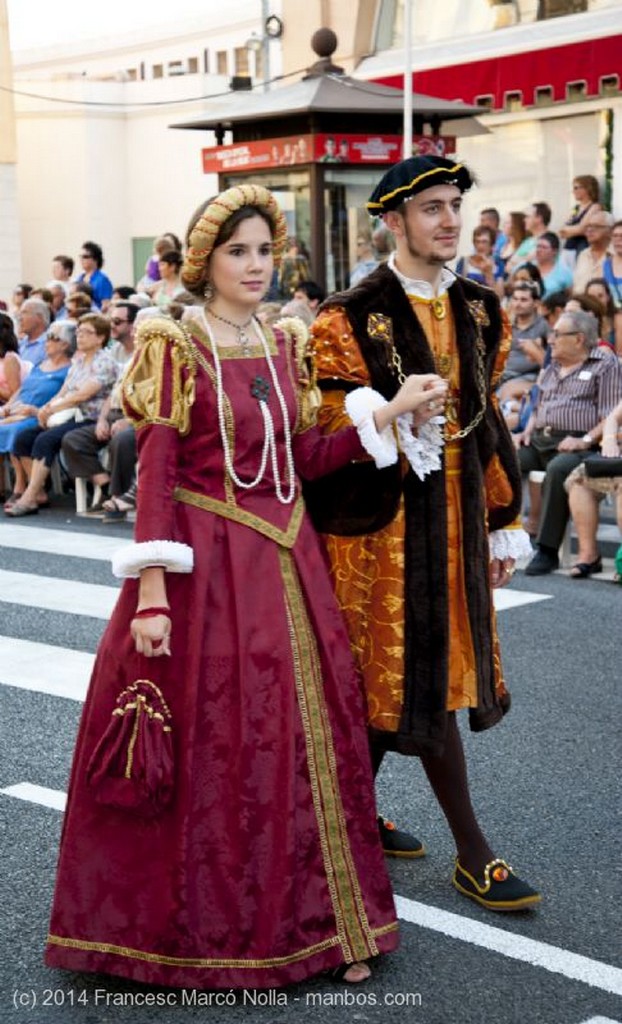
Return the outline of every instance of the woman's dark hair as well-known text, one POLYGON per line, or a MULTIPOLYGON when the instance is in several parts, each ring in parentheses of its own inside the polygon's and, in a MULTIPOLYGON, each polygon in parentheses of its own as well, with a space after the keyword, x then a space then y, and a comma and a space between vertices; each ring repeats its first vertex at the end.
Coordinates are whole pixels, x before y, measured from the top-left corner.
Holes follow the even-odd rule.
POLYGON ((513 276, 515 277, 516 272, 523 270, 527 272, 531 280, 537 284, 539 289, 539 297, 543 295, 544 288, 542 276, 537 266, 529 260, 516 267, 513 276))
POLYGON ((9 352, 18 352, 18 341, 15 333, 13 321, 10 316, 4 313, 0 313, 0 357, 4 357, 9 352))
POLYGON ((163 262, 174 266, 178 269, 183 265, 183 258, 180 251, 172 249, 163 253, 159 258, 159 262, 163 262))
POLYGON ((525 213, 518 211, 513 211, 509 214, 511 225, 509 234, 516 248, 524 241, 527 236, 527 233, 525 221, 525 213))
POLYGON ((103 265, 104 261, 102 248, 96 242, 88 241, 82 244, 82 249, 88 253, 95 261, 99 270, 103 265))
POLYGON ((26 300, 30 295, 33 289, 32 285, 25 283, 18 283, 13 290, 13 293, 19 293, 23 295, 26 300))
POLYGON ((114 288, 113 295, 118 295, 119 299, 124 300, 128 300, 131 295, 135 294, 136 289, 131 286, 125 286, 121 285, 114 288))
POLYGON ((574 183, 581 185, 587 192, 592 203, 595 203, 599 201, 600 193, 599 183, 593 175, 579 175, 574 178, 574 183))
MULTIPOLYGON (((616 309, 608 282, 605 278, 592 278, 587 283, 584 290, 585 294, 589 294, 589 288, 593 285, 598 285, 604 288, 607 296, 607 300, 604 306, 604 310, 607 317, 611 318, 616 314, 616 309)), ((603 305, 602 300, 598 300, 603 305)))
POLYGON ((474 228, 472 235, 473 244, 477 238, 481 236, 485 236, 488 237, 491 247, 494 248, 496 237, 494 230, 488 225, 484 225, 480 224, 474 228))

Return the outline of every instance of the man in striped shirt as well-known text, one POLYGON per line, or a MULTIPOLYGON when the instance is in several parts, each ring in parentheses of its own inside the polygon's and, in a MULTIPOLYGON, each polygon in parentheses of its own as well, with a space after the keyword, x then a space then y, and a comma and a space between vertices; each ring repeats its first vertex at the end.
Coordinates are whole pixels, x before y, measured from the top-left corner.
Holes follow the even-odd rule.
POLYGON ((550 365, 541 373, 533 412, 523 434, 517 436, 521 469, 526 475, 533 470, 546 470, 542 493, 542 506, 537 537, 537 551, 525 571, 527 575, 544 575, 559 567, 558 549, 562 541, 569 515, 567 496, 563 485, 567 476, 583 459, 586 453, 598 447, 605 418, 622 397, 622 364, 615 354, 599 346, 597 321, 591 313, 582 311, 563 311, 548 339, 552 357, 550 365))

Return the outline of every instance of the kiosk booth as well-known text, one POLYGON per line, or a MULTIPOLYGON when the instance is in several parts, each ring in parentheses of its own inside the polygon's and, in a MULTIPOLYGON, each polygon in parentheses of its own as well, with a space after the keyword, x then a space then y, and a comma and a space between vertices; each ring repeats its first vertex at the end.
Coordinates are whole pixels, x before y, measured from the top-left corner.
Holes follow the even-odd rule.
MULTIPOLYGON (((354 79, 331 62, 338 41, 331 29, 318 29, 311 42, 318 59, 298 83, 258 94, 245 90, 233 92, 209 118, 172 127, 215 132, 218 145, 201 150, 205 173, 217 172, 219 190, 252 180, 265 185, 276 194, 287 219, 290 236, 309 259, 312 277, 330 293, 348 287, 349 271, 356 261, 356 242, 361 233, 369 235, 371 224, 364 205, 386 167, 402 159, 403 91, 354 79), (232 132, 233 142, 223 145, 226 131, 232 132)), ((442 133, 444 123, 466 118, 463 134, 479 134, 487 130, 473 120, 482 108, 413 93, 413 152, 443 155, 455 153, 456 137, 442 133)))

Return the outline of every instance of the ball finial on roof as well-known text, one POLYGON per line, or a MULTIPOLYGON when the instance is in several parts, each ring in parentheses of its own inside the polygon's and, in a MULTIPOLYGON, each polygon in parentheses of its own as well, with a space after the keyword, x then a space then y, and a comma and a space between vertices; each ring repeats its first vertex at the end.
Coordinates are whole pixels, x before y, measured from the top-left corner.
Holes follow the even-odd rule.
POLYGON ((315 53, 321 58, 328 58, 335 52, 338 42, 337 36, 333 30, 329 28, 319 28, 313 35, 311 39, 311 46, 315 53))

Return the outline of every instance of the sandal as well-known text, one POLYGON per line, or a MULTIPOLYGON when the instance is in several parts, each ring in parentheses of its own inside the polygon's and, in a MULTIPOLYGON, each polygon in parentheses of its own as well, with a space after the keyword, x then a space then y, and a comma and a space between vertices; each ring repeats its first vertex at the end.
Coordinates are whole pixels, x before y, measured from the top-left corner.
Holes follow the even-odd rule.
POLYGON ((601 573, 603 568, 601 556, 598 556, 597 559, 590 563, 584 562, 579 562, 572 566, 569 574, 571 579, 584 579, 595 573, 601 573))
POLYGON ((332 980, 349 984, 360 984, 368 980, 371 976, 371 970, 366 962, 356 962, 354 963, 343 963, 329 972, 329 975, 332 980), (348 972, 353 971, 360 973, 358 977, 346 977, 348 972))
POLYGON ((134 510, 136 504, 127 500, 125 496, 119 497, 112 496, 102 504, 104 522, 116 522, 125 520, 128 513, 134 510))
POLYGON ((10 508, 22 498, 24 492, 18 493, 13 491, 3 504, 3 507, 5 510, 10 508))

